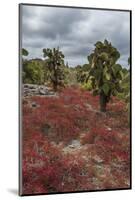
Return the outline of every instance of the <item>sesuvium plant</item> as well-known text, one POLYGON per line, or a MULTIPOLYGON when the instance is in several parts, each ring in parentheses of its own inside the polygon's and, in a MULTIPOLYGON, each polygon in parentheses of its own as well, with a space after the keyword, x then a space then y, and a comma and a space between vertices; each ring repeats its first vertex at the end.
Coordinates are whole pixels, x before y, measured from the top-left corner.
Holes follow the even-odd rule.
POLYGON ((64 54, 58 49, 60 48, 55 49, 57 48, 49 49, 51 48, 45 48, 47 49, 43 49, 43 55, 45 59, 46 57, 45 61, 47 65, 50 72, 50 79, 53 85, 54 92, 55 91, 57 91, 58 85, 61 85, 64 78, 64 73, 62 72, 64 72, 63 68, 64 62, 64 54))
POLYGON ((89 73, 87 78, 86 81, 91 80, 93 92, 93 95, 99 95, 100 99, 100 111, 102 112, 106 112, 106 106, 109 101, 110 101, 111 95, 115 95, 114 96, 118 93, 116 92, 121 92, 120 82, 122 78, 122 68, 120 64, 117 64, 117 60, 120 58, 120 54, 116 48, 112 46, 112 44, 106 40, 103 41, 105 42, 99 42, 101 41, 96 42, 94 51, 93 52, 93 53, 88 56, 89 66, 89 73))

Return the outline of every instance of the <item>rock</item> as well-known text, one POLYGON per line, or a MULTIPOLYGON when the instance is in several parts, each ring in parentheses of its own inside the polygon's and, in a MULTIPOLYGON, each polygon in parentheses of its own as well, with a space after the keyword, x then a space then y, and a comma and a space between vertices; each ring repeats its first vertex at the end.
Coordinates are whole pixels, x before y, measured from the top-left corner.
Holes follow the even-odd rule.
POLYGON ((85 107, 86 106, 88 110, 92 110, 93 111, 92 105, 91 105, 87 103, 85 103, 85 107))
POLYGON ((37 85, 31 84, 24 84, 23 86, 24 88, 35 89, 37 85))
POLYGON ((55 92, 51 91, 49 91, 49 95, 55 95, 55 92))
POLYGON ((39 106, 36 102, 32 102, 31 106, 34 107, 38 107, 39 106))
POLYGON ((32 105, 32 107, 36 107, 36 103, 32 103, 31 107, 32 105))
POLYGON ((42 95, 46 95, 47 94, 45 90, 41 89, 39 89, 39 94, 42 95))
POLYGON ((81 145, 79 140, 72 140, 71 144, 69 146, 72 148, 80 147, 80 145, 81 145))
POLYGON ((109 131, 113 130, 109 127, 106 129, 109 131))
POLYGON ((94 155, 93 157, 92 155, 92 160, 93 158, 94 162, 98 163, 102 163, 103 161, 98 155, 94 155))
POLYGON ((81 148, 81 145, 79 140, 72 140, 70 144, 63 148, 63 150, 66 154, 67 153, 78 150, 81 148))
POLYGON ((52 89, 44 85, 28 84, 23 84, 22 92, 24 97, 33 96, 38 95, 36 96, 40 96, 40 95, 42 96, 47 95, 45 96, 51 97, 56 96, 56 93, 51 90, 52 89))
POLYGON ((28 84, 24 84, 24 88, 28 88, 30 86, 28 84))

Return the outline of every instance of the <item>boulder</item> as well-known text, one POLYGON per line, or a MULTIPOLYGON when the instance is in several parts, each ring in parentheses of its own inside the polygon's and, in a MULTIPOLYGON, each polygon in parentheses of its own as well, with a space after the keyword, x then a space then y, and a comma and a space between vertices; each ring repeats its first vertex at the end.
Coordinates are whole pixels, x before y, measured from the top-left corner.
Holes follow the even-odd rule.
POLYGON ((39 94, 42 95, 48 95, 48 91, 45 87, 44 89, 39 89, 39 94))
POLYGON ((54 92, 48 87, 44 85, 40 85, 28 84, 23 84, 22 93, 23 91, 23 96, 26 97, 35 95, 40 96, 40 95, 43 96, 44 96, 44 95, 49 97, 54 96, 56 96, 56 93, 54 92))

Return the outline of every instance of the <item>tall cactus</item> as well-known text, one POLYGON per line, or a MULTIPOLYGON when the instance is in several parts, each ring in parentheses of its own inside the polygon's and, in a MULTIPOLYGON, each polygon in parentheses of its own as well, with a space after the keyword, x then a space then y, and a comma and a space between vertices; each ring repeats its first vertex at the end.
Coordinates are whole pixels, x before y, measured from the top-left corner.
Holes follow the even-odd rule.
POLYGON ((58 85, 60 85, 64 77, 63 70, 62 68, 64 64, 64 55, 59 49, 58 47, 57 49, 53 48, 54 49, 46 48, 48 49, 43 49, 43 55, 45 59, 46 57, 46 60, 45 60, 47 64, 48 68, 50 72, 50 78, 53 85, 54 92, 55 91, 57 91, 58 85))
POLYGON ((88 56, 89 66, 90 66, 89 73, 87 80, 88 82, 88 79, 91 79, 93 91, 94 96, 95 95, 99 95, 100 97, 100 110, 101 112, 105 112, 106 110, 106 106, 110 99, 111 95, 115 95, 118 90, 120 93, 121 88, 120 87, 120 81, 122 78, 121 72, 122 68, 121 65, 117 64, 116 63, 120 56, 120 54, 116 48, 112 46, 113 45, 106 40, 103 41, 105 42, 101 42, 99 41, 95 44, 95 48, 93 52, 93 53, 88 56))

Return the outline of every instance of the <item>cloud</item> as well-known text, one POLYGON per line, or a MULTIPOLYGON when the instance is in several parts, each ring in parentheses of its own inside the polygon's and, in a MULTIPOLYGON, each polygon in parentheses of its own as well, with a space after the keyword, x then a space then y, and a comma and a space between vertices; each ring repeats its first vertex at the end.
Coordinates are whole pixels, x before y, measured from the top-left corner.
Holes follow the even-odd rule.
POLYGON ((68 62, 70 66, 87 63, 87 56, 91 53, 94 48, 94 44, 99 40, 102 41, 106 38, 119 50, 121 54, 121 58, 119 59, 119 63, 127 67, 127 60, 129 56, 130 50, 130 16, 129 12, 115 11, 96 10, 67 8, 50 7, 32 6, 28 6, 24 5, 22 8, 22 46, 28 50, 30 58, 39 57, 43 57, 42 50, 44 48, 48 48, 59 47, 63 52, 65 56, 65 61, 69 61, 68 62))

